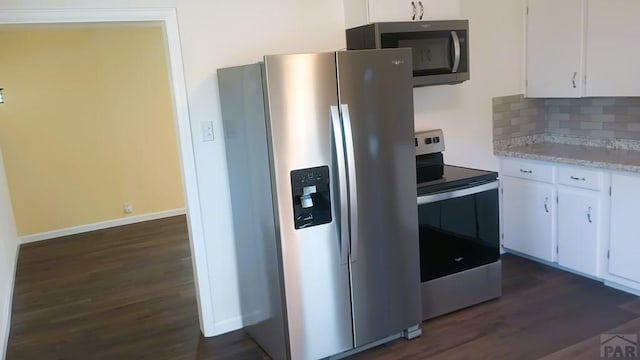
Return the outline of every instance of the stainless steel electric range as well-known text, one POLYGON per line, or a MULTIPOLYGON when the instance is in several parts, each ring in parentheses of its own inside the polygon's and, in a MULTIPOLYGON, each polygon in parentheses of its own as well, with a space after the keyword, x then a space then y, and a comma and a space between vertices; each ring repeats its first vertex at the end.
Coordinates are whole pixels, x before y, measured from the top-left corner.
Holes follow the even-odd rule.
POLYGON ((434 130, 415 134, 420 252, 421 282, 423 319, 428 319, 501 296, 502 291, 501 266, 499 244, 499 216, 498 193, 499 185, 496 172, 446 165, 443 160, 444 138, 441 130, 434 130))

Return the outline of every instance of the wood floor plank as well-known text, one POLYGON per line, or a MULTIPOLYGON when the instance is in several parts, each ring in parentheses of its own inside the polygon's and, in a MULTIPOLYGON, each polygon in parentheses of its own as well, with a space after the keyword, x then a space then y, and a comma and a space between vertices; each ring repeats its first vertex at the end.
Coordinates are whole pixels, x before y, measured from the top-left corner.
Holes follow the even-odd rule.
MULTIPOLYGON (((267 355, 241 330, 213 338, 204 338, 200 335, 186 220, 184 216, 169 218, 77 235, 26 245, 21 248, 18 263, 7 360, 144 359, 268 359, 267 355)), ((356 355, 352 359, 535 359, 547 356, 549 360, 579 358, 589 359, 598 354, 600 333, 640 333, 640 301, 638 297, 605 286, 600 283, 510 255, 503 256, 503 297, 425 322, 422 337, 409 341, 400 339, 356 355)))
POLYGON ((640 298, 636 298, 636 299, 628 303, 626 303, 620 306, 620 308, 638 315, 639 317, 640 315, 640 298))
POLYGON ((600 355, 600 334, 636 334, 640 339, 640 317, 613 328, 602 331, 602 333, 591 337, 580 342, 544 357, 544 360, 580 359, 589 360, 594 359, 603 359, 600 355))

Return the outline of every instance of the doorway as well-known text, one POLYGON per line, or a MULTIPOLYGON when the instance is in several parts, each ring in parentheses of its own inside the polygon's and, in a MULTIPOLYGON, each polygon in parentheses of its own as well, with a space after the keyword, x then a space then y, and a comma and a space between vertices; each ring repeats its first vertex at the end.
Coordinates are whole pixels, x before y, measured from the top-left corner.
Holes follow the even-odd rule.
POLYGON ((188 106, 176 13, 175 9, 129 9, 125 10, 89 10, 67 11, 8 11, 0 14, 0 25, 7 24, 85 24, 105 22, 109 23, 142 22, 157 22, 162 26, 167 53, 172 100, 183 187, 184 187, 185 206, 189 231, 189 238, 193 264, 197 298, 200 327, 205 336, 213 334, 214 320, 206 256, 198 187, 188 111, 188 106))

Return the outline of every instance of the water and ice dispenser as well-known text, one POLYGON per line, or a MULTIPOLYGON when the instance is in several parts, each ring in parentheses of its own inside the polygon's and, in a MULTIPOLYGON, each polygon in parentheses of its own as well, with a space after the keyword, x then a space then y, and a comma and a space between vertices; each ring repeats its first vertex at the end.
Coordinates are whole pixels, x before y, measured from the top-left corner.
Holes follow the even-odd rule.
POLYGON ((329 166, 322 166, 311 168, 294 170, 290 172, 292 188, 293 208, 295 229, 300 229, 332 222, 331 210, 329 170, 329 166))

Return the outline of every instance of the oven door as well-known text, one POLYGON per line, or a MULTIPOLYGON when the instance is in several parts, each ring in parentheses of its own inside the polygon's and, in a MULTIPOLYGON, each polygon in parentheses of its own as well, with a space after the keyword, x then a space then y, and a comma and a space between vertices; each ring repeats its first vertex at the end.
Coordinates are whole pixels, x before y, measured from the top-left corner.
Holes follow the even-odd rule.
POLYGON ((418 196, 419 233, 420 245, 421 280, 424 282, 495 262, 499 260, 499 217, 498 180, 486 183, 462 188, 453 189, 437 193, 418 196))

